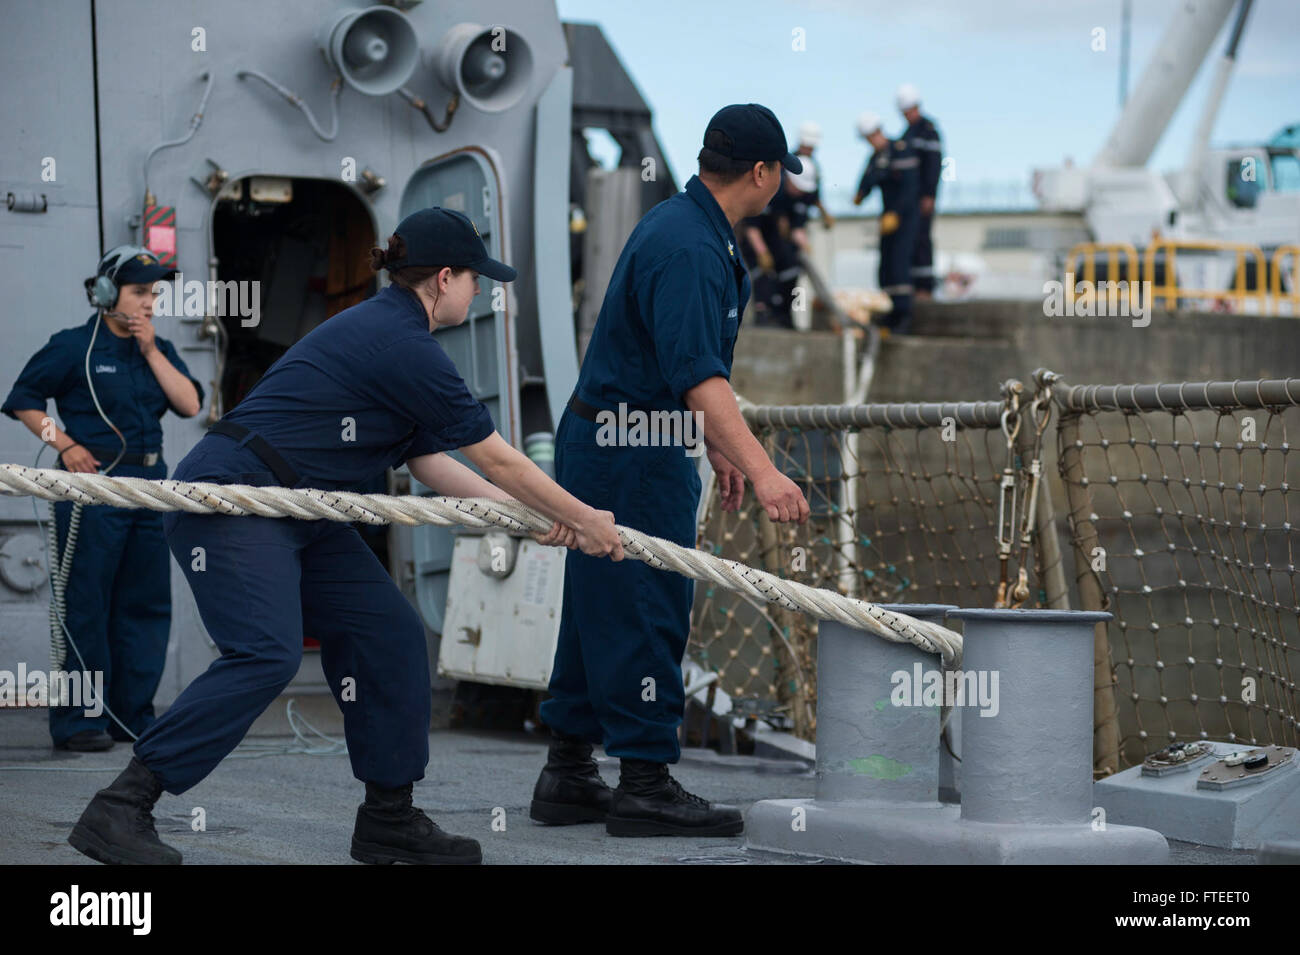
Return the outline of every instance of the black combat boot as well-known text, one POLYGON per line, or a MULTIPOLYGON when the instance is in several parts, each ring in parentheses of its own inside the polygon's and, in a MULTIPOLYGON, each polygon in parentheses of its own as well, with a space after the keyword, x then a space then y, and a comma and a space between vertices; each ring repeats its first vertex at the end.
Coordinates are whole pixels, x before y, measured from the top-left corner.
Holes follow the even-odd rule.
POLYGON ((114 740, 109 734, 101 730, 85 730, 74 734, 64 741, 54 744, 55 749, 79 752, 97 752, 106 751, 113 748, 114 740))
POLYGON ((365 801, 358 809, 350 855, 359 862, 374 864, 392 864, 398 862, 414 864, 480 864, 482 860, 480 844, 475 840, 446 833, 423 812, 412 804, 412 783, 393 789, 383 789, 367 781, 365 801))
POLYGON ((172 865, 181 864, 182 857, 179 851, 161 842, 157 834, 151 810, 163 791, 162 785, 144 763, 134 756, 128 766, 109 787, 98 792, 86 808, 67 840, 75 849, 104 864, 141 864, 172 865))
POLYGON ((558 825, 605 821, 613 793, 601 777, 595 760, 592 755, 592 745, 578 738, 552 731, 547 763, 536 782, 530 809, 530 818, 543 824, 558 825))
POLYGON ((621 762, 620 784, 613 794, 610 810, 606 820, 607 833, 614 836, 645 836, 668 835, 699 836, 733 836, 743 832, 743 820, 740 810, 730 806, 710 804, 707 800, 687 792, 670 775, 666 764, 643 760, 623 758, 621 762))

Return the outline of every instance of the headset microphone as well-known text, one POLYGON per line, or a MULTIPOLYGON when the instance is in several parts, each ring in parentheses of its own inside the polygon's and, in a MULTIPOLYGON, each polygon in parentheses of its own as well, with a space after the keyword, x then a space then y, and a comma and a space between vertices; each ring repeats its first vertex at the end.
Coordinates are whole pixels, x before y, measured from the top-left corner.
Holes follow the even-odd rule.
POLYGON ((154 253, 147 248, 130 245, 121 245, 110 250, 102 257, 96 275, 85 280, 84 284, 90 304, 103 309, 110 309, 116 304, 118 297, 118 288, 115 281, 118 272, 127 261, 136 255, 144 255, 154 259, 154 253))
MULTIPOLYGON (((96 275, 85 280, 85 287, 90 304, 101 310, 101 316, 110 316, 129 321, 128 316, 114 310, 118 297, 118 289, 115 279, 123 265, 135 256, 146 256, 155 261, 154 253, 147 248, 131 245, 120 245, 110 250, 101 258, 96 275)), ((124 435, 108 416, 101 405, 94 384, 90 368, 90 359, 97 337, 101 322, 97 320, 86 351, 84 363, 85 378, 93 402, 100 417, 119 439, 121 447, 117 457, 104 469, 104 473, 111 473, 128 449, 124 435)))

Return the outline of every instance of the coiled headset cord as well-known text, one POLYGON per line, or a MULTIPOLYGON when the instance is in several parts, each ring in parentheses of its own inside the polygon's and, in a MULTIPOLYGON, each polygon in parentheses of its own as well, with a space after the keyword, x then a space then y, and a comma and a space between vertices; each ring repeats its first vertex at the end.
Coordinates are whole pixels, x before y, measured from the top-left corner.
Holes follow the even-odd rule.
MULTIPOLYGON (((51 654, 51 673, 65 670, 68 642, 73 641, 64 623, 66 615, 66 590, 75 552, 83 505, 77 502, 72 506, 63 553, 59 554, 55 502, 49 502, 50 522, 46 536, 47 545, 46 556, 51 585, 50 622, 51 654)), ((84 374, 93 402, 100 417, 119 438, 120 449, 116 458, 103 470, 106 474, 112 472, 127 451, 127 443, 123 434, 107 415, 101 405, 94 387, 89 363, 105 312, 101 308, 84 359, 84 374)), ((101 701, 112 719, 126 732, 131 734, 119 718, 108 708, 107 701, 101 701)), ((82 672, 88 672, 74 641, 72 645, 82 666, 82 672)), ((68 700, 51 698, 50 705, 67 705, 68 700)), ((60 690, 67 690, 66 683, 60 683, 60 690)))

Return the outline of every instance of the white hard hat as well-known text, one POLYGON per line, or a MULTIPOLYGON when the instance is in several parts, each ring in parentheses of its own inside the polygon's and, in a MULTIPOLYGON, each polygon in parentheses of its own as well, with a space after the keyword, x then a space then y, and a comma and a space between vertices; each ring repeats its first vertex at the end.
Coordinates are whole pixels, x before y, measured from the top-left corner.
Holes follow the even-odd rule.
POLYGON ((859 135, 864 138, 868 137, 872 133, 880 129, 882 125, 881 117, 877 113, 870 111, 865 111, 860 113, 857 119, 857 130, 859 135))
POLYGON ((803 193, 811 193, 817 189, 818 181, 818 174, 817 169, 810 156, 799 156, 802 166, 801 172, 797 174, 786 171, 785 175, 791 184, 803 193))
POLYGON ((908 83, 901 84, 897 91, 897 104, 900 111, 904 111, 919 106, 921 99, 920 92, 915 85, 908 83))
POLYGON ((813 121, 806 121, 800 125, 798 135, 800 145, 806 145, 814 148, 821 144, 822 138, 822 131, 820 125, 813 121))

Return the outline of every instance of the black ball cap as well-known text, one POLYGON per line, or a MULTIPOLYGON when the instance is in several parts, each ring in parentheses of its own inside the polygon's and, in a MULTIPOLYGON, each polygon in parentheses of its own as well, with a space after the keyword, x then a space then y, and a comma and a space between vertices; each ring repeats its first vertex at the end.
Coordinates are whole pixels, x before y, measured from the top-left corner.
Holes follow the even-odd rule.
MULTIPOLYGON (((113 275, 114 284, 119 287, 130 284, 152 284, 160 280, 171 280, 175 275, 177 270, 160 264, 155 255, 141 251, 121 264, 113 275)), ((105 275, 108 270, 106 262, 101 261, 99 275, 105 275)))
POLYGON ((405 241, 406 257, 386 264, 389 270, 410 266, 422 267, 466 267, 497 281, 508 282, 517 278, 517 270, 489 257, 483 241, 472 221, 461 212, 435 206, 412 213, 401 221, 394 232, 405 241))
POLYGON ((751 103, 729 105, 718 111, 709 122, 705 135, 705 146, 732 159, 760 162, 780 161, 785 169, 796 174, 802 172, 802 161, 788 151, 787 138, 779 121, 773 112, 765 106, 751 103), (725 134, 725 139, 708 135, 715 130, 725 134))

